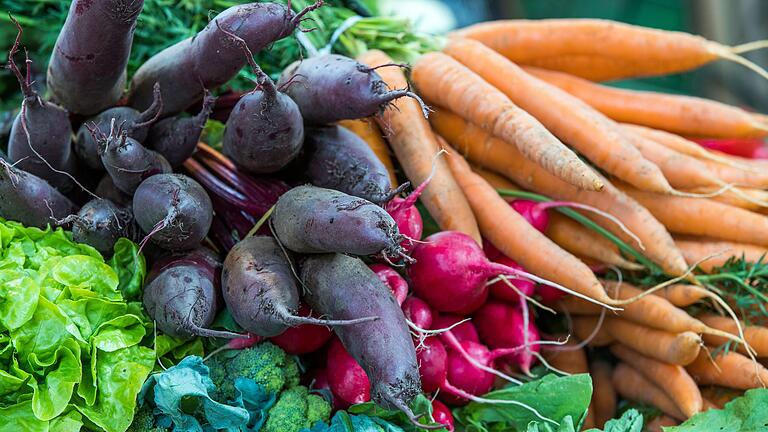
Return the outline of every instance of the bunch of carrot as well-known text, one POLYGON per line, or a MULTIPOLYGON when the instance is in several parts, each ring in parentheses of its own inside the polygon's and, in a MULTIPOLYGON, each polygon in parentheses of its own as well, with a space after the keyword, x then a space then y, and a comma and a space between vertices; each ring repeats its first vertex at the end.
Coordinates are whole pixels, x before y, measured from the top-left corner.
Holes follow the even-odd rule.
MULTIPOLYGON (((568 372, 591 372, 596 386, 588 421, 600 425, 615 414, 617 396, 657 406, 666 416, 657 422, 669 425, 710 407, 723 405, 712 386, 743 390, 768 384, 768 328, 739 322, 733 305, 703 286, 691 270, 711 273, 734 257, 758 263, 768 251, 768 167, 767 163, 708 150, 691 141, 691 137, 758 138, 768 136, 768 117, 700 98, 618 89, 594 81, 675 73, 690 70, 722 58, 737 62, 767 77, 763 70, 738 55, 761 44, 728 47, 692 35, 624 25, 606 20, 499 21, 480 24, 451 33, 442 51, 425 54, 413 66, 409 80, 433 110, 426 120, 417 101, 403 97, 371 122, 346 125, 365 137, 388 167, 393 167, 387 142, 405 176, 416 185, 431 179, 420 200, 442 230, 462 231, 480 243, 485 240, 529 272, 569 288, 583 297, 566 296, 550 305, 569 316, 571 343, 542 350, 551 367, 568 372), (554 212, 542 231, 517 216, 509 195, 526 196, 526 190, 574 206, 584 206, 613 215, 620 223, 582 211, 578 214, 588 225, 554 212), (668 284, 649 290, 597 277, 607 266, 632 271, 648 267, 684 283, 668 284), (587 360, 583 348, 608 346, 617 364, 587 360), (710 300, 721 314, 690 315, 684 308, 710 300), (448 155, 435 157, 442 148, 448 155)), ((380 68, 379 72, 391 88, 409 87, 407 77, 398 68, 380 68)), ((368 51, 358 60, 374 68, 394 63, 380 51, 368 51)))

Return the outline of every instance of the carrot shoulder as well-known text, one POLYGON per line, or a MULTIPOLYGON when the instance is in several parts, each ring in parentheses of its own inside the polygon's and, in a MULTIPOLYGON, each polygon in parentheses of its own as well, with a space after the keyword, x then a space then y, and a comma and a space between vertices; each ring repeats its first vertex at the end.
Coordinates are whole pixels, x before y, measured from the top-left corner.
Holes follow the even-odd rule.
POLYGON ((423 55, 413 67, 412 78, 421 95, 431 102, 455 112, 500 138, 516 146, 525 157, 540 165, 547 171, 580 188, 597 191, 603 187, 600 177, 572 151, 562 143, 534 117, 514 104, 508 97, 463 65, 445 54, 435 52, 423 55))
POLYGON ((450 153, 447 158, 454 176, 468 198, 477 218, 482 235, 504 254, 517 262, 530 272, 543 278, 548 279, 596 300, 602 301, 609 299, 593 272, 582 262, 559 247, 532 226, 520 215, 484 180, 472 171, 464 159, 456 153, 450 153))
POLYGON ((693 362, 700 351, 701 339, 697 334, 692 332, 672 333, 643 326, 618 318, 606 318, 606 327, 611 335, 619 342, 640 353, 663 362, 685 366, 693 362))
MULTIPOLYGON (((768 356, 768 328, 762 326, 748 325, 742 323, 745 340, 754 351, 756 356, 764 358, 768 356)), ((736 335, 739 333, 735 322, 730 318, 714 315, 705 315, 700 317, 701 321, 711 327, 736 335)), ((704 335, 704 341, 713 346, 718 346, 726 343, 727 339, 723 337, 711 335, 704 335)), ((747 353, 743 345, 739 345, 737 349, 742 353, 747 353)))
POLYGON ((620 363, 614 368, 613 375, 613 384, 618 394, 627 399, 649 404, 657 408, 666 414, 670 416, 681 420, 687 417, 683 414, 672 399, 659 387, 644 376, 635 368, 625 363, 620 363))
POLYGON ((524 67, 527 72, 577 97, 615 121, 631 123, 691 136, 722 137, 760 137, 768 134, 768 125, 762 123, 753 115, 742 109, 715 101, 695 97, 625 89, 600 85, 578 77, 560 72, 531 67, 524 67))
MULTIPOLYGON (((466 198, 454 179, 444 158, 440 157, 436 159, 440 146, 428 122, 423 116, 421 108, 415 100, 408 98, 401 98, 392 102, 394 105, 376 117, 382 130, 386 132, 391 146, 405 174, 414 185, 419 185, 428 178, 434 165, 435 174, 430 183, 419 198, 441 229, 461 231, 469 235, 480 244, 481 240, 477 223, 466 198)), ((405 77, 398 68, 386 67, 377 70, 390 88, 404 88, 408 85, 405 77)), ((361 61, 372 67, 393 62, 381 51, 369 51, 360 56, 361 61)))
MULTIPOLYGON (((483 130, 452 113, 441 110, 430 114, 430 120, 437 133, 444 137, 452 146, 474 163, 502 174, 524 188, 561 200, 567 200, 587 204, 610 213, 618 218, 636 235, 641 239, 645 247, 644 253, 648 258, 656 263, 667 273, 675 276, 683 274, 688 268, 681 253, 677 249, 671 236, 661 224, 643 207, 606 181, 606 186, 603 191, 595 192, 581 190, 566 183, 546 172, 538 166, 522 157, 515 147, 491 136, 483 130)), ((633 241, 613 224, 597 219, 596 221, 621 238, 634 245, 633 241)))
POLYGON ((702 350, 694 361, 685 367, 697 383, 704 385, 717 385, 730 388, 745 390, 760 387, 768 383, 768 370, 760 364, 753 363, 748 357, 732 351, 720 353, 711 359, 706 351, 702 350))
POLYGON ((648 160, 626 139, 618 125, 577 98, 558 88, 528 74, 518 66, 479 42, 465 39, 451 39, 443 50, 497 88, 523 109, 535 117, 559 138, 573 147, 599 167, 621 179, 642 189, 665 193, 670 191, 671 187, 658 167, 648 160))

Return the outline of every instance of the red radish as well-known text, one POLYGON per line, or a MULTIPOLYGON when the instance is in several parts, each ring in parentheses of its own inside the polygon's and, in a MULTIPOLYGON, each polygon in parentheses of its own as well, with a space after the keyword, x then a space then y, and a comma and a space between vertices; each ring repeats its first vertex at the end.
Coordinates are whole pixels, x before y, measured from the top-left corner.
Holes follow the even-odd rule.
MULTIPOLYGON (((282 333, 269 339, 289 354, 300 355, 313 352, 321 348, 332 336, 331 330, 326 326, 310 324, 304 324, 293 327, 289 327, 282 333)), ((303 317, 308 317, 312 316, 310 308, 301 303, 297 315, 303 317)))
POLYGON ((408 284, 402 276, 389 266, 382 264, 373 264, 368 266, 378 277, 392 292, 398 304, 402 306, 408 294, 408 284))
POLYGON ((472 302, 467 304, 459 310, 454 313, 462 315, 470 315, 480 308, 488 299, 490 290, 486 289, 487 290, 483 290, 483 294, 472 302))
POLYGON ((433 315, 431 310, 425 302, 417 297, 411 296, 405 300, 401 306, 405 316, 408 320, 416 326, 422 329, 430 329, 433 322, 433 315))
POLYGON ((527 324, 527 336, 525 330, 526 326, 524 313, 515 306, 500 302, 491 301, 485 304, 474 316, 474 322, 482 341, 491 348, 513 348, 522 346, 526 347, 515 353, 514 359, 524 373, 528 373, 535 358, 532 352, 539 352, 539 345, 534 343, 540 340, 539 333, 534 323, 529 320, 527 324))
POLYGON ((421 240, 423 231, 423 221, 419 211, 415 206, 417 200, 425 188, 429 183, 431 176, 405 198, 395 197, 386 204, 385 209, 392 217, 396 222, 400 233, 407 238, 400 245, 408 251, 412 249, 414 240, 421 240))
POLYGON ((491 242, 484 238, 483 239, 482 248, 487 258, 492 261, 496 261, 500 258, 504 256, 502 252, 497 249, 491 242))
MULTIPOLYGON (((497 281, 489 287, 491 295, 497 299, 515 303, 520 302, 520 297, 517 291, 511 289, 509 285, 503 281, 497 281)), ((526 296, 530 296, 534 293, 536 285, 528 279, 507 278, 509 283, 515 287, 526 296)), ((525 270, 520 265, 510 258, 503 256, 493 261, 521 270, 525 270)))
POLYGON ((452 312, 461 310, 468 304, 472 304, 485 295, 487 290, 486 281, 491 278, 502 274, 528 278, 540 283, 552 284, 565 290, 565 288, 523 271, 498 263, 490 262, 476 242, 466 234, 454 231, 444 231, 429 236, 424 243, 418 243, 411 254, 415 261, 409 266, 408 273, 414 293, 427 302, 433 308, 442 312, 452 312))
MULTIPOLYGON (((448 350, 447 375, 448 382, 457 388, 473 395, 482 395, 491 390, 494 380, 494 376, 484 371, 479 369, 458 352, 454 350, 448 350)), ((469 341, 460 342, 462 348, 471 356, 486 366, 490 366, 491 360, 490 351, 482 344, 469 341)), ((456 397, 458 395, 451 395, 449 390, 450 397, 449 402, 454 404, 461 403, 456 397)))
POLYGON ((533 227, 542 232, 547 229, 549 220, 547 210, 556 207, 569 207, 578 208, 598 213, 604 216, 604 213, 589 206, 573 202, 559 201, 540 202, 521 199, 516 199, 509 204, 528 221, 533 227))
POLYGON ((756 138, 740 138, 714 139, 704 138, 702 139, 692 139, 697 143, 706 148, 737 156, 749 158, 765 158, 763 157, 757 157, 765 154, 765 143, 762 139, 756 138))
POLYGON ((328 379, 327 369, 317 369, 310 373, 311 380, 310 387, 311 390, 324 390, 328 392, 332 399, 332 407, 333 411, 348 409, 350 404, 343 401, 338 396, 334 394, 330 386, 328 379))
POLYGON ((544 304, 550 304, 554 303, 564 297, 567 294, 562 291, 555 288, 544 285, 537 286, 536 292, 544 304))
POLYGON ((337 396, 343 401, 350 404, 354 404, 366 402, 370 400, 370 382, 364 370, 346 350, 338 338, 334 338, 328 350, 327 361, 328 368, 327 371, 328 382, 333 394, 337 396))
POLYGON ((249 348, 257 344, 263 340, 262 336, 258 336, 247 332, 246 337, 240 338, 232 339, 226 344, 227 348, 232 349, 239 350, 249 348))
POLYGON ((428 337, 417 347, 416 351, 423 392, 430 393, 437 391, 442 386, 446 379, 447 375, 447 362, 448 354, 442 342, 437 337, 428 337))
MULTIPOLYGON (((470 321, 466 321, 458 325, 457 325, 450 330, 454 337, 460 341, 470 340, 468 341, 478 342, 480 341, 478 333, 474 324, 470 321)), ((465 319, 464 317, 450 314, 440 314, 433 317, 432 330, 446 329, 465 319)))
POLYGON ((437 400, 432 400, 432 416, 435 422, 444 425, 446 430, 449 432, 454 432, 455 428, 454 419, 452 414, 449 408, 441 402, 437 400))

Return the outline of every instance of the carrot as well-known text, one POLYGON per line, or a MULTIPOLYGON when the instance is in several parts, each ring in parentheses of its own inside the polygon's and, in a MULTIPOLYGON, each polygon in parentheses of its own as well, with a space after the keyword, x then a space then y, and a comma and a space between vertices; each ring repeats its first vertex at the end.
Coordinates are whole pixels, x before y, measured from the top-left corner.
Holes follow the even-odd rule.
MULTIPOLYGON (((616 312, 618 317, 636 324, 671 333, 680 333, 688 331, 696 333, 710 334, 731 339, 737 338, 727 332, 712 328, 692 317, 686 311, 676 307, 668 301, 661 297, 650 295, 638 299, 625 305, 623 310, 616 312)), ((596 315, 602 312, 599 306, 573 297, 567 297, 560 301, 563 308, 576 315, 596 315)), ((607 292, 612 298, 625 299, 636 298, 644 291, 626 283, 621 283, 607 280, 603 282, 607 292)))
POLYGON ((647 356, 666 363, 681 365, 687 365, 694 361, 699 352, 701 339, 697 334, 692 332, 673 333, 642 326, 619 318, 606 318, 606 327, 611 335, 619 342, 647 356))
POLYGON ((466 161, 458 154, 451 152, 446 157, 454 176, 467 197, 478 221, 482 235, 504 254, 517 262, 527 270, 534 274, 557 283, 597 301, 610 300, 592 271, 583 263, 559 247, 540 232, 534 228, 501 197, 492 186, 472 171, 466 161))
POLYGON ((732 351, 720 353, 712 359, 706 351, 702 350, 694 361, 686 366, 687 370, 697 383, 705 385, 717 385, 730 388, 744 390, 761 387, 768 382, 768 369, 759 364, 753 363, 748 357, 732 351))
POLYGON ((768 217, 739 208, 711 200, 662 195, 639 191, 625 185, 618 185, 618 187, 645 207, 668 229, 674 233, 703 236, 743 243, 749 243, 768 246, 768 217))
POLYGON ((594 408, 590 405, 587 410, 587 414, 583 422, 582 426, 584 430, 588 430, 594 428, 595 426, 595 415, 594 408))
POLYGON ((639 371, 625 363, 619 363, 614 369, 612 377, 613 385, 619 395, 627 399, 648 404, 654 406, 666 414, 677 419, 681 420, 686 418, 670 397, 660 388, 641 374, 639 371))
POLYGON ((397 188, 397 178, 394 165, 391 157, 391 153, 387 144, 382 136, 380 129, 372 119, 359 119, 357 120, 343 120, 339 122, 340 125, 350 130, 363 139, 373 151, 377 157, 384 165, 388 171, 392 187, 397 188))
POLYGON ((720 409, 722 409, 725 405, 732 400, 743 395, 743 391, 736 390, 723 387, 713 386, 702 386, 700 389, 703 397, 712 403, 720 409))
MULTIPOLYGON (((635 26, 613 21, 594 19, 551 19, 547 20, 508 20, 480 23, 458 31, 455 35, 478 40, 511 60, 523 64, 530 64, 532 60, 573 56, 577 59, 594 59, 592 67, 598 70, 601 79, 616 79, 670 74, 691 70, 719 59, 725 59, 739 63, 765 76, 765 72, 737 54, 743 50, 722 45, 691 34, 635 26)), ((590 65, 589 61, 580 60, 576 62, 580 68, 590 65)), ((562 67, 557 69, 572 73, 575 71, 562 67)))
POLYGON ((590 368, 590 373, 593 383, 593 391, 591 405, 594 409, 594 414, 596 427, 603 428, 606 421, 612 419, 616 413, 617 399, 615 390, 612 381, 612 368, 610 364, 601 360, 596 360, 591 363, 590 368))
POLYGON ((676 238, 675 241, 678 247, 683 253, 687 261, 692 262, 696 262, 710 255, 720 254, 699 263, 699 266, 704 272, 711 273, 715 268, 720 267, 733 257, 738 258, 743 258, 749 262, 757 262, 762 258, 768 254, 768 249, 754 245, 720 241, 715 241, 703 239, 676 238))
POLYGON ((683 188, 682 192, 709 196, 709 199, 733 206, 752 211, 765 211, 768 206, 768 191, 751 188, 731 188, 731 190, 723 191, 722 187, 698 187, 689 189, 683 188))
POLYGON ((753 171, 758 170, 754 166, 750 159, 740 158, 735 159, 730 155, 709 150, 690 140, 675 134, 642 126, 625 123, 621 125, 624 130, 645 137, 680 153, 695 157, 701 159, 711 161, 741 169, 745 169, 753 171))
POLYGON ((542 345, 542 355, 549 365, 560 371, 572 374, 589 373, 589 369, 586 354, 584 349, 574 347, 579 342, 571 340, 566 344, 554 347, 547 345, 542 345))
POLYGON ((520 189, 515 184, 506 178, 492 171, 487 170, 481 167, 475 165, 471 165, 473 173, 474 172, 485 180, 493 187, 496 189, 517 190, 520 189))
POLYGON ((611 346, 611 352, 621 360, 629 365, 639 372, 647 379, 663 390, 672 400, 686 417, 690 417, 702 410, 703 403, 702 396, 696 383, 682 366, 664 363, 645 356, 623 345, 618 344, 611 346))
POLYGON ((654 295, 664 298, 677 307, 687 307, 699 302, 706 298, 711 298, 714 294, 710 292, 706 289, 699 286, 684 284, 675 284, 666 287, 660 290, 654 291, 654 295))
POLYGON ((525 71, 577 97, 615 121, 637 124, 685 135, 728 138, 737 137, 762 137, 768 133, 768 125, 752 114, 742 109, 715 101, 701 98, 646 91, 630 90, 600 85, 578 77, 559 72, 530 67, 524 67, 525 71))
MULTIPOLYGON (((641 239, 645 247, 644 254, 652 261, 658 264, 666 273, 676 276, 683 274, 688 268, 682 255, 677 249, 671 236, 661 224, 643 207, 606 181, 604 190, 599 192, 584 191, 570 185, 549 174, 535 164, 522 157, 515 147, 491 136, 480 128, 447 111, 440 110, 429 116, 434 129, 455 148, 473 162, 503 175, 524 188, 561 200, 580 202, 610 213, 618 218, 636 235, 641 239)), ((598 220, 596 221, 631 245, 633 240, 613 224, 598 220)))
POLYGON ((641 265, 629 261, 622 257, 617 246, 599 234, 568 217, 554 212, 549 215, 549 223, 545 234, 563 249, 575 255, 588 257, 605 264, 614 265, 620 268, 634 270, 643 269, 641 265))
MULTIPOLYGON (((766 358, 768 357, 768 328, 761 326, 749 326, 742 322, 742 324, 745 340, 754 351, 756 356, 766 358)), ((704 315, 698 318, 708 326, 736 335, 738 330, 734 321, 729 318, 713 315, 704 315)), ((704 341, 711 346, 718 346, 727 342, 726 338, 710 335, 704 335, 704 341)), ((739 345, 737 350, 742 353, 746 353, 744 345, 739 345)))
POLYGON ((541 69, 557 71, 592 81, 608 81, 613 80, 615 76, 632 76, 641 66, 633 62, 629 62, 616 59, 586 55, 573 54, 554 57, 538 58, 527 61, 518 63, 541 69))
POLYGON ((588 346, 595 347, 600 347, 609 345, 615 341, 608 331, 605 327, 605 321, 601 325, 599 318, 595 316, 573 316, 571 318, 573 329, 573 333, 579 340, 586 341, 588 346))
POLYGON ((708 168, 711 172, 724 182, 740 186, 750 187, 763 189, 768 187, 768 173, 765 169, 759 170, 747 170, 711 161, 702 161, 708 168))
MULTIPOLYGON (((599 167, 641 189, 664 193, 671 192, 671 187, 658 167, 643 157, 623 135, 618 125, 577 98, 556 87, 529 75, 518 66, 479 42, 469 40, 451 39, 443 50, 497 88, 523 109, 530 113, 559 138, 573 147, 599 167)), ((480 124, 469 117, 462 115, 467 120, 480 124)))
POLYGON ((535 118, 512 103, 507 96, 457 61, 442 53, 430 53, 421 57, 414 66, 411 77, 422 96, 438 105, 458 113, 463 117, 487 130, 497 137, 515 145, 525 157, 541 166, 547 171, 569 183, 583 189, 594 190, 602 190, 602 179, 571 150, 563 144, 535 118))
POLYGON ((703 186, 724 186, 724 182, 716 177, 714 173, 710 173, 704 161, 678 152, 656 142, 628 131, 623 131, 630 143, 636 147, 645 158, 657 165, 672 186, 679 189, 684 188, 691 188, 703 186))
MULTIPOLYGON (((420 185, 431 175, 433 165, 435 173, 430 183, 419 198, 442 230, 454 230, 464 232, 481 244, 481 240, 477 223, 466 198, 454 179, 444 158, 434 159, 441 148, 429 124, 423 116, 421 108, 417 101, 410 98, 400 98, 390 103, 394 105, 375 118, 382 130, 387 131, 387 138, 407 178, 415 185, 420 185)), ((390 88, 405 88, 409 85, 399 68, 385 67, 376 70, 390 88)), ((394 63, 383 52, 373 50, 361 55, 360 60, 371 67, 394 63)))

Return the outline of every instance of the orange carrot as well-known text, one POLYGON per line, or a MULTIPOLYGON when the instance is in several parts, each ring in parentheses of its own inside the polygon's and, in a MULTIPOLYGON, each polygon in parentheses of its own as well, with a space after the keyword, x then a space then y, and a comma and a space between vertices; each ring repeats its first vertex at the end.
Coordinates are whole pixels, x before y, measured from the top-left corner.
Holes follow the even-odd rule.
POLYGON ((675 134, 642 126, 625 123, 621 125, 624 130, 645 137, 680 153, 700 159, 716 162, 732 167, 754 171, 758 169, 750 159, 740 158, 707 149, 694 142, 675 134))
POLYGON ((577 97, 615 121, 637 124, 690 136, 723 137, 762 137, 768 133, 768 124, 760 122, 759 118, 740 108, 707 99, 645 91, 630 90, 600 85, 578 77, 559 72, 529 67, 524 67, 527 72, 577 97))
POLYGON ((482 235, 505 255, 511 258, 533 274, 560 284, 585 296, 600 301, 609 300, 598 280, 586 265, 559 247, 533 227, 504 200, 498 194, 494 188, 472 171, 466 161, 458 154, 451 152, 446 157, 454 176, 467 197, 478 221, 482 235))
POLYGON ((605 321, 601 325, 599 318, 595 316, 572 316, 571 319, 573 327, 573 333, 580 341, 587 341, 587 345, 593 347, 599 347, 609 345, 615 341, 608 331, 605 327, 605 321))
MULTIPOLYGON (((768 328, 761 326, 749 326, 744 323, 742 323, 745 340, 754 351, 756 356, 761 357, 768 357, 768 328)), ((711 327, 736 335, 738 331, 736 324, 732 319, 715 315, 704 315, 699 317, 702 322, 711 327)), ((704 341, 711 346, 718 346, 727 342, 727 339, 721 337, 709 335, 704 335, 704 341)), ((742 353, 747 353, 743 345, 739 345, 737 349, 742 353)))
POLYGON ((619 363, 614 369, 612 377, 613 385, 619 395, 627 399, 649 404, 657 408, 669 416, 679 419, 685 419, 686 417, 679 409, 671 398, 660 388, 642 375, 639 371, 625 363, 619 363))
POLYGON ((654 295, 664 298, 677 307, 687 307, 699 302, 707 298, 710 298, 714 295, 706 289, 698 286, 685 284, 674 284, 657 291, 654 291, 654 295))
POLYGON ((690 417, 702 410, 703 401, 702 396, 696 383, 682 366, 669 364, 647 357, 623 345, 618 344, 611 346, 611 352, 621 360, 629 365, 639 372, 647 379, 663 390, 672 400, 686 417, 690 417))
POLYGON ((729 402, 734 399, 743 395, 743 391, 731 389, 725 387, 713 386, 702 386, 701 389, 702 396, 720 409, 721 409, 729 402))
POLYGON ((647 356, 663 362, 684 366, 694 361, 699 353, 701 343, 701 339, 697 334, 692 332, 673 333, 642 326, 619 318, 606 318, 606 327, 611 335, 619 342, 647 356))
POLYGON ((756 262, 765 256, 768 260, 768 249, 754 245, 720 241, 715 241, 703 239, 680 238, 676 238, 675 241, 678 247, 683 253, 688 262, 697 262, 705 257, 717 254, 718 255, 699 263, 699 267, 704 271, 708 273, 712 272, 716 267, 720 267, 733 257, 740 258, 744 257, 748 262, 756 262))
POLYGON ((593 391, 591 405, 594 409, 594 415, 596 427, 603 428, 606 421, 613 419, 616 413, 617 399, 615 390, 612 381, 612 368, 610 364, 601 360, 595 360, 590 365, 590 373, 593 383, 593 391))
POLYGON ((547 171, 569 183, 581 188, 591 190, 599 190, 603 187, 600 177, 571 150, 563 144, 535 118, 512 103, 509 98, 463 65, 445 54, 437 53, 430 53, 421 57, 414 66, 411 76, 421 95, 431 102, 456 112, 463 117, 487 130, 494 135, 516 146, 525 157, 541 166, 547 171))
POLYGON ((709 197, 709 199, 733 206, 752 211, 765 211, 768 204, 768 191, 751 188, 735 188, 725 191, 720 187, 699 187, 695 188, 680 188, 684 192, 703 195, 715 195, 709 197))
POLYGON ((549 217, 549 224, 545 234, 562 248, 575 255, 588 257, 605 264, 614 265, 620 268, 634 270, 643 269, 641 265, 629 261, 622 257, 617 246, 601 235, 566 216, 552 212, 549 217))
POLYGON ((496 173, 475 165, 471 165, 473 173, 474 172, 485 180, 493 187, 496 189, 519 190, 519 187, 512 182, 506 178, 496 173))
MULTIPOLYGON (((442 230, 454 230, 466 233, 481 244, 481 240, 476 221, 466 198, 452 176, 444 158, 434 159, 441 148, 428 122, 424 119, 420 105, 412 98, 401 98, 391 103, 395 105, 376 118, 382 130, 387 131, 387 138, 404 172, 414 186, 419 185, 428 178, 434 165, 435 175, 420 197, 421 201, 442 230)), ((409 84, 399 68, 389 67, 376 70, 390 88, 405 88, 409 84)), ((369 51, 360 56, 360 61, 372 67, 393 62, 381 51, 369 51)))
POLYGON ((768 218, 764 216, 749 211, 711 200, 662 195, 639 191, 626 185, 617 185, 623 191, 636 200, 645 207, 668 229, 674 233, 696 235, 722 239, 735 242, 746 243, 768 246, 768 218))
POLYGON ((740 186, 759 188, 768 188, 768 173, 764 170, 759 171, 755 170, 748 170, 726 165, 717 162, 705 160, 707 161, 702 161, 708 168, 711 172, 724 182, 740 186))
POLYGON ((586 430, 591 429, 595 427, 595 415, 594 408, 590 405, 587 410, 587 414, 583 422, 582 427, 586 430))
MULTIPOLYGON (((646 249, 642 252, 651 260, 659 265, 666 273, 676 276, 683 274, 688 268, 682 255, 676 248, 671 236, 661 224, 643 207, 607 182, 604 191, 594 192, 580 190, 558 179, 531 162, 522 157, 515 147, 493 137, 478 127, 447 111, 440 110, 429 116, 434 129, 455 148, 473 162, 503 175, 526 189, 558 199, 583 203, 613 214, 641 239, 646 249)), ((633 240, 613 224, 597 219, 596 221, 625 241, 636 246, 633 240)))
MULTIPOLYGON (((671 188, 661 171, 628 142, 618 125, 577 98, 552 85, 533 77, 505 58, 477 41, 457 39, 451 39, 442 50, 453 57, 501 91, 515 103, 535 117, 559 138, 573 147, 599 167, 621 179, 642 189, 663 193, 671 192, 671 188)), ((458 113, 475 124, 480 124, 463 114, 458 113)))
MULTIPOLYGON (((742 50, 725 46, 691 34, 635 26, 613 21, 594 19, 551 19, 547 20, 508 20, 480 23, 455 32, 456 36, 471 38, 480 41, 513 61, 523 64, 530 64, 534 60, 572 56, 582 60, 576 62, 580 69, 590 62, 584 58, 597 60, 591 65, 600 74, 600 79, 614 79, 671 74, 694 69, 718 59, 725 59, 739 63, 761 73, 758 68, 737 55, 742 50)), ((572 73, 577 72, 566 68, 557 68, 572 73)))
POLYGON ((377 157, 384 165, 388 171, 392 187, 397 188, 397 179, 389 148, 383 137, 379 128, 372 119, 359 119, 357 120, 343 120, 339 122, 340 125, 350 130, 364 140, 373 151, 377 157))
POLYGON ((712 359, 706 351, 702 350, 694 361, 685 367, 697 383, 705 385, 715 385, 744 390, 762 387, 764 383, 768 384, 768 369, 759 364, 753 363, 748 357, 732 351, 725 353, 720 353, 712 359))

